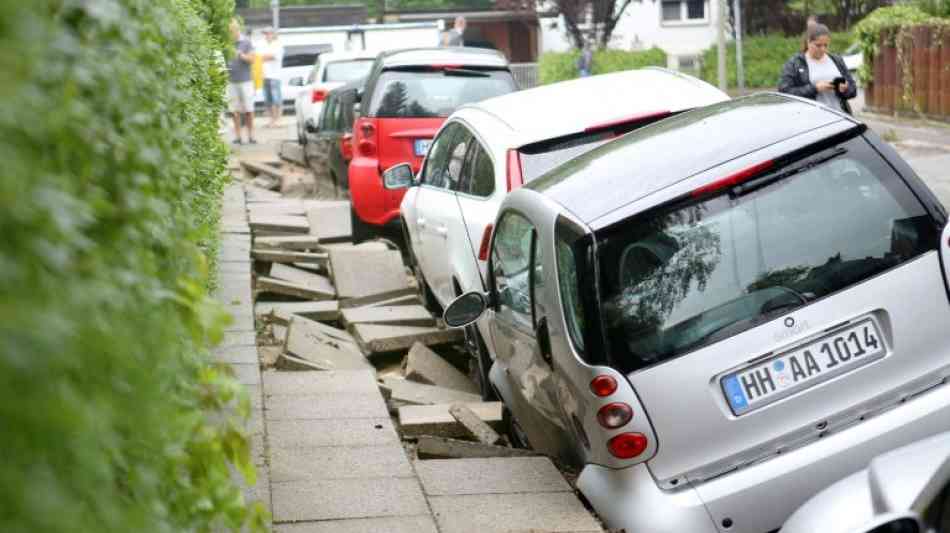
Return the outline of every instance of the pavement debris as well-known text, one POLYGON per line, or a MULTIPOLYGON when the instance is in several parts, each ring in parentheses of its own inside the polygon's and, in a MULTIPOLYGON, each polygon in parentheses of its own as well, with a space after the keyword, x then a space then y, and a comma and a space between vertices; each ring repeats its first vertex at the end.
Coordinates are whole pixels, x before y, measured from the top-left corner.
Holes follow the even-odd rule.
POLYGON ((405 305, 403 306, 368 306, 344 309, 341 313, 343 323, 348 326, 363 323, 390 325, 421 326, 436 326, 436 320, 422 305, 405 305))
POLYGON ((390 399, 416 405, 437 404, 460 402, 478 403, 482 400, 479 395, 442 387, 417 383, 404 379, 391 377, 383 379, 380 387, 384 392, 384 397, 387 393, 390 399))
MULTIPOLYGON (((456 438, 467 437, 472 433, 449 412, 454 403, 446 403, 430 405, 406 405, 398 408, 398 419, 403 437, 411 437, 425 435, 456 438)), ((475 402, 462 404, 471 412, 473 417, 486 426, 501 429, 503 425, 502 406, 501 402, 475 402)))
POLYGON ((405 378, 421 383, 445 387, 475 394, 479 392, 478 388, 472 380, 439 355, 420 342, 414 342, 410 349, 404 363, 405 378))
POLYGON ((443 329, 432 327, 408 326, 398 326, 371 324, 355 324, 352 328, 356 340, 369 356, 408 349, 417 342, 430 346, 460 342, 464 338, 462 330, 453 328, 443 329))
POLYGON ((514 457, 538 456, 538 453, 533 450, 492 445, 444 437, 428 435, 421 435, 417 437, 416 449, 417 456, 421 459, 460 458, 514 457))

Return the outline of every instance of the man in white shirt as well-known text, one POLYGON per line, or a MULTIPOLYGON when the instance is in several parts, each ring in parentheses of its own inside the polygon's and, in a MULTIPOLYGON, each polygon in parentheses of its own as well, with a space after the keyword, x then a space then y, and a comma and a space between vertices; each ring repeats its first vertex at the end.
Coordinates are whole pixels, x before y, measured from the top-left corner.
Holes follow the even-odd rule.
POLYGON ((264 29, 265 43, 261 48, 260 53, 262 58, 263 74, 263 83, 265 102, 271 117, 268 127, 278 127, 278 123, 281 116, 283 102, 282 97, 280 73, 284 51, 283 46, 278 42, 276 33, 272 27, 264 29))

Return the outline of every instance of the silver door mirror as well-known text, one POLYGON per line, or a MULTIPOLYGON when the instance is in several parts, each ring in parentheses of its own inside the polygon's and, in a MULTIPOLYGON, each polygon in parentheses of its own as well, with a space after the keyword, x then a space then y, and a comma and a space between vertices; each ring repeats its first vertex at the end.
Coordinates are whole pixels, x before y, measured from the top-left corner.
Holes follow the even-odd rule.
POLYGON ((466 326, 476 321, 481 315, 487 307, 487 299, 484 294, 477 292, 469 292, 458 297, 446 308, 443 317, 446 324, 452 327, 461 327, 466 326))
POLYGON ((289 80, 288 84, 291 86, 303 86, 304 84, 304 78, 302 77, 294 77, 289 80))
POLYGON ((409 163, 402 163, 386 169, 383 173, 384 188, 388 190, 393 190, 407 188, 412 186, 414 175, 409 163))
POLYGON ((305 120, 304 128, 307 133, 316 134, 319 130, 318 126, 314 122, 312 118, 305 120))
POLYGON ((863 533, 924 533, 920 520, 916 514, 909 513, 904 515, 883 515, 871 523, 863 526, 857 530, 863 533))

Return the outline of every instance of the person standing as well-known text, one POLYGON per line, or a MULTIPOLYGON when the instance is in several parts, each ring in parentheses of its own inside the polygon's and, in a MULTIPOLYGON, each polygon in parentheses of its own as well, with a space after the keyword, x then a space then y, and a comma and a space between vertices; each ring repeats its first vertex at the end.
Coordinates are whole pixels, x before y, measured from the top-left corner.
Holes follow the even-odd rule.
POLYGON ((464 33, 467 23, 464 16, 457 16, 455 19, 453 28, 448 32, 447 46, 465 46, 464 37, 464 33))
POLYGON ((850 114, 853 113, 847 100, 856 97, 856 85, 842 58, 828 52, 830 41, 830 33, 827 27, 821 24, 816 24, 809 28, 806 35, 807 51, 797 53, 787 61, 783 68, 778 86, 779 92, 815 100, 831 108, 850 114))
POLYGON ((593 59, 593 51, 590 43, 585 43, 577 60, 576 65, 578 69, 579 77, 586 77, 591 75, 593 59))
POLYGON ((241 144, 241 117, 244 117, 248 132, 248 142, 252 144, 256 143, 253 136, 254 87, 251 77, 251 65, 254 60, 253 47, 249 39, 242 35, 240 25, 237 20, 232 20, 229 27, 230 32, 235 44, 235 57, 228 63, 229 79, 229 108, 232 115, 235 134, 234 144, 241 144))
POLYGON ((277 127, 281 116, 283 103, 280 74, 284 50, 282 44, 278 41, 276 33, 272 27, 264 29, 265 43, 260 52, 263 63, 263 85, 265 102, 270 114, 270 120, 268 127, 277 127))

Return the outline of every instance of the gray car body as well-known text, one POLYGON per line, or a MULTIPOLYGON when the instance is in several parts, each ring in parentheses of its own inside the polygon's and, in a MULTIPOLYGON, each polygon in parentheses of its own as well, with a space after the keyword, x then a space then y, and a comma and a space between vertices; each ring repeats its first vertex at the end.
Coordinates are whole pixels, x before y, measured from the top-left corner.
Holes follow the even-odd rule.
MULTIPOLYGON (((931 251, 903 265, 793 311, 802 327, 787 329, 781 317, 668 362, 625 375, 602 362, 588 362, 575 351, 567 332, 555 264, 555 230, 561 219, 588 233, 674 199, 731 173, 861 127, 849 117, 795 97, 767 93, 691 111, 623 137, 566 164, 505 198, 495 228, 507 213, 516 212, 527 218, 538 234, 544 287, 533 298, 546 319, 551 349, 550 363, 540 354, 530 324, 515 325, 499 318, 497 309, 487 309, 493 359, 490 380, 535 448, 582 468, 577 485, 609 527, 631 531, 758 532, 776 530, 791 513, 818 490, 860 469, 878 454, 950 428, 950 387, 943 386, 950 375, 950 346, 946 334, 950 314, 946 284, 949 230, 943 231, 941 253, 931 251), (901 357, 895 357, 890 343, 888 356, 861 371, 867 386, 851 377, 849 387, 824 388, 824 395, 800 394, 792 401, 777 402, 764 411, 781 416, 730 416, 714 377, 758 354, 803 343, 845 319, 870 314, 880 317, 886 308, 888 333, 900 332, 901 357), (634 431, 649 436, 649 446, 636 460, 618 460, 608 453, 607 441, 618 433, 634 431), (600 428, 595 417, 599 407, 616 400, 630 404, 635 415, 630 423, 613 431, 600 428), (588 385, 596 375, 611 375, 621 384, 617 392, 605 399, 592 394, 588 385), (880 380, 899 384, 882 390, 880 380)), ((862 137, 891 163, 938 224, 946 224, 946 210, 895 152, 869 131, 862 137)))

